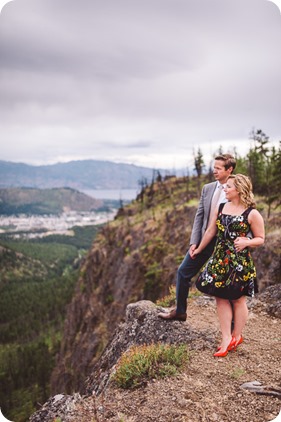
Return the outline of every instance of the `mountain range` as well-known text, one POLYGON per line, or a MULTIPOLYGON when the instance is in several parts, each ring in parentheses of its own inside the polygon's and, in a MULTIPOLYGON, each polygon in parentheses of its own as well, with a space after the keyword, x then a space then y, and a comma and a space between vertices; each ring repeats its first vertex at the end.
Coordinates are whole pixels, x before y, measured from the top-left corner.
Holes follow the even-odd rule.
MULTIPOLYGON (((22 163, 15 163, 0 160, 0 188, 13 187, 50 188, 63 187, 69 187, 80 190, 89 189, 134 189, 138 187, 141 182, 146 181, 150 183, 152 179, 154 170, 150 168, 142 167, 130 164, 116 163, 108 161, 90 160, 71 161, 66 163, 60 163, 49 165, 34 166, 22 163)), ((154 169, 164 175, 169 172, 165 170, 154 169)))

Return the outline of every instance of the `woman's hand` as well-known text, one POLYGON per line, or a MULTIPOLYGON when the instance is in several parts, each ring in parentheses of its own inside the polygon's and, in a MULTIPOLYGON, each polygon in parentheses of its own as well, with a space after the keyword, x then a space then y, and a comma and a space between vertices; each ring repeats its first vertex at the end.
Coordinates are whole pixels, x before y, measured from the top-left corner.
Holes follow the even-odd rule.
POLYGON ((234 241, 235 250, 238 252, 242 251, 244 249, 249 246, 249 239, 245 237, 237 237, 234 241))

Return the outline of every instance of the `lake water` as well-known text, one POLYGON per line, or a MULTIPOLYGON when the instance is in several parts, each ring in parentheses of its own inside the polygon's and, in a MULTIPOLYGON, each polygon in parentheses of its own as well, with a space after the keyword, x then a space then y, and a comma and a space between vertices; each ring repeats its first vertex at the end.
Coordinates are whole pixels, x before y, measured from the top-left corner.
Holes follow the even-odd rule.
POLYGON ((80 190, 84 193, 94 198, 99 199, 105 199, 126 200, 130 201, 135 199, 138 193, 138 189, 122 189, 118 190, 114 189, 110 190, 110 189, 106 190, 100 189, 102 190, 96 190, 91 189, 87 190, 80 190))

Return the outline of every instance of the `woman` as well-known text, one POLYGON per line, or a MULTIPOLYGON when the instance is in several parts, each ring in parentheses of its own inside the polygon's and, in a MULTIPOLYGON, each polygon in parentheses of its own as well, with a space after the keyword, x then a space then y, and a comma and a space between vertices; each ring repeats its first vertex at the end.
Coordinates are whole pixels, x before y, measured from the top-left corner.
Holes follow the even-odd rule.
POLYGON ((264 243, 264 222, 260 213, 255 209, 255 205, 250 178, 241 174, 229 176, 224 190, 228 202, 219 206, 218 213, 215 213, 206 232, 194 253, 199 254, 216 234, 217 240, 213 254, 204 267, 196 283, 196 287, 201 291, 216 297, 217 310, 222 336, 221 344, 214 356, 223 357, 227 355, 229 350, 235 349, 243 341, 242 332, 248 317, 248 310, 246 302, 246 296, 253 296, 257 289, 256 270, 248 247, 256 247, 264 243), (231 323, 234 313, 234 329, 231 334, 231 323), (248 232, 252 233, 252 238, 247 237, 248 232))

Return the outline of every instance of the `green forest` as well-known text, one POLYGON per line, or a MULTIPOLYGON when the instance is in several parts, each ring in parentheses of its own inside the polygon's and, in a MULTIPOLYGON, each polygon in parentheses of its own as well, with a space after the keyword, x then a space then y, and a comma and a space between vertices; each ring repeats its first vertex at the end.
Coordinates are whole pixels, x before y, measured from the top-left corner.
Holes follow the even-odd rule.
POLYGON ((67 304, 70 302, 79 273, 79 265, 86 252, 90 247, 99 228, 98 226, 88 226, 84 227, 74 227, 74 236, 52 235, 44 238, 29 240, 13 240, 4 236, 0 236, 0 381, 0 400, 2 412, 7 418, 16 422, 24 422, 35 411, 39 403, 44 403, 50 395, 49 383, 50 377, 55 361, 55 356, 59 349, 67 304))

